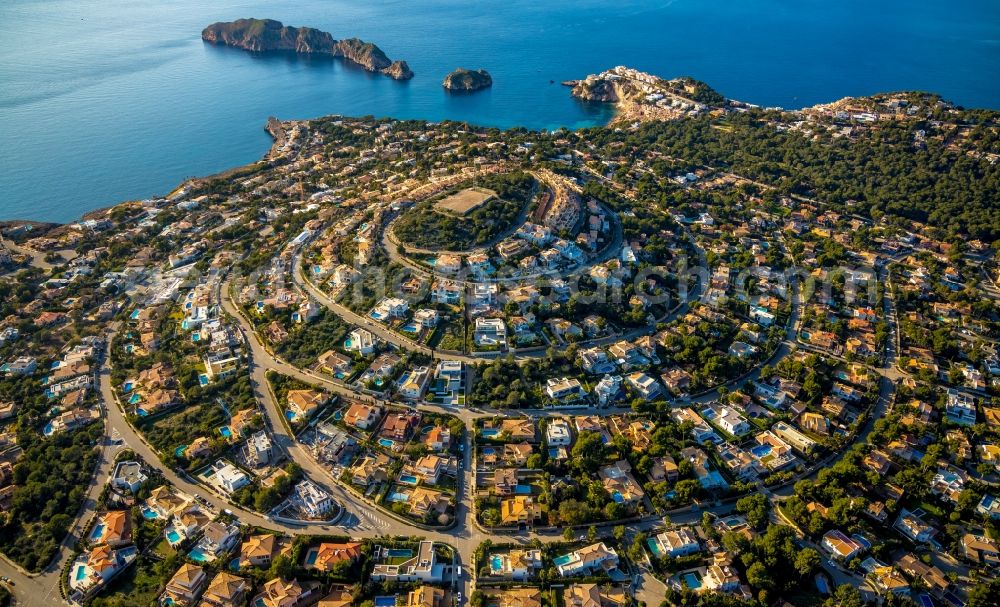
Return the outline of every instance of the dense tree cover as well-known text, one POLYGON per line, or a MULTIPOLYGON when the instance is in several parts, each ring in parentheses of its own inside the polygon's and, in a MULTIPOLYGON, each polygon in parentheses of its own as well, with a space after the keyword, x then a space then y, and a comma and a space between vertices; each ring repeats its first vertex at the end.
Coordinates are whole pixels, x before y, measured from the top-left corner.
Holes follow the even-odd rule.
POLYGON ((995 607, 1000 604, 1000 578, 988 581, 982 580, 971 589, 968 596, 967 607, 995 607))
MULTIPOLYGON (((925 147, 914 147, 915 131, 932 127, 924 122, 880 123, 861 133, 856 140, 819 131, 808 136, 800 131, 775 128, 774 120, 783 117, 760 110, 733 114, 720 118, 707 117, 669 122, 649 122, 625 137, 624 144, 656 151, 703 165, 721 167, 774 186, 781 191, 834 204, 846 212, 864 214, 882 213, 921 221, 953 233, 993 240, 1000 236, 1000 215, 994 211, 1000 187, 1000 166, 949 147, 943 141, 928 137, 925 147)), ((601 145, 618 146, 623 142, 620 132, 592 128, 580 136, 601 145)))
POLYGON ((469 403, 474 406, 485 406, 514 408, 533 405, 538 401, 530 385, 525 382, 521 374, 521 369, 515 361, 509 358, 503 358, 495 361, 482 369, 479 377, 469 393, 469 403))
POLYGON ((296 326, 288 333, 288 337, 274 346, 275 353, 292 364, 299 367, 307 367, 315 363, 320 355, 334 346, 343 343, 349 327, 341 318, 324 307, 316 319, 296 326))
POLYGON ((486 244, 511 227, 518 215, 529 201, 535 189, 535 180, 522 172, 476 178, 475 186, 493 190, 498 196, 462 216, 435 208, 436 198, 404 214, 392 227, 401 242, 420 248, 451 250, 465 250, 474 246, 486 244))
POLYGON ((12 497, 10 508, 0 530, 0 549, 10 558, 29 571, 39 571, 49 564, 70 526, 90 483, 96 460, 95 442, 102 432, 100 424, 92 424, 88 427, 69 433, 60 433, 50 438, 41 438, 29 432, 21 432, 18 439, 24 450, 23 456, 15 466, 13 482, 17 487, 12 497))
POLYGON ((788 526, 770 525, 765 533, 751 540, 737 533, 728 533, 722 537, 723 544, 730 553, 738 556, 744 566, 747 582, 755 589, 759 591, 758 597, 763 604, 770 604, 771 599, 784 593, 793 591, 820 566, 821 560, 819 553, 811 548, 799 548, 796 543, 794 532, 788 526))
POLYGON ((690 77, 681 77, 668 81, 660 80, 661 85, 679 95, 697 102, 709 105, 723 105, 726 101, 725 97, 716 91, 710 86, 703 82, 690 77))

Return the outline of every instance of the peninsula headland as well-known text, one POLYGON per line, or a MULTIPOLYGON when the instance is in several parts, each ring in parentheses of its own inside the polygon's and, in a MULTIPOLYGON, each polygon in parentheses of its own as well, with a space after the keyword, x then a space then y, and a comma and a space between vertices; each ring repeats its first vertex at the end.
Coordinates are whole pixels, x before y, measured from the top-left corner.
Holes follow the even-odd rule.
POLYGON ((405 61, 392 61, 376 44, 356 38, 337 40, 329 33, 314 28, 286 26, 275 19, 250 19, 212 23, 202 31, 202 39, 210 43, 238 48, 257 53, 284 51, 306 54, 329 55, 342 58, 358 65, 368 71, 387 75, 396 80, 407 80, 413 77, 413 73, 405 61))

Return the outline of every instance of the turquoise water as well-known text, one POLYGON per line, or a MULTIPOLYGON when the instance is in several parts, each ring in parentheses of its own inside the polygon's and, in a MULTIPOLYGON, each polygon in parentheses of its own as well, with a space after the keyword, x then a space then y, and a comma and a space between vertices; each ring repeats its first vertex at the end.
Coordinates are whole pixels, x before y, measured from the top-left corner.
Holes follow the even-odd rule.
POLYGON ((490 559, 490 563, 492 571, 497 572, 501 571, 503 567, 503 560, 501 556, 497 555, 493 555, 490 559))
POLYGON ((454 0, 398 0, 375 3, 357 0, 243 1, 144 3, 127 0, 5 0, 0 7, 0 153, 0 218, 71 220, 88 210, 127 199, 164 194, 186 176, 207 174, 258 159, 270 144, 262 128, 268 116, 307 118, 330 113, 461 120, 497 126, 578 127, 605 122, 609 108, 576 102, 558 82, 624 63, 665 76, 691 75, 709 82, 726 95, 761 104, 799 107, 846 96, 896 89, 932 90, 967 106, 1000 108, 1000 4, 990 0, 959 0, 945 5, 925 0, 880 3, 762 0, 722 3, 697 0, 540 2, 520 0, 485 5, 454 0), (378 43, 390 57, 407 60, 417 77, 401 83, 332 61, 281 56, 254 57, 242 51, 206 46, 199 31, 210 22, 253 16, 327 29, 336 37, 358 36, 378 43), (447 95, 439 84, 444 75, 457 66, 489 69, 495 87, 475 95, 447 95))
POLYGON ((690 589, 695 590, 699 589, 702 584, 699 576, 692 572, 686 573, 682 576, 685 583, 690 589))
POLYGON ((78 583, 79 582, 86 578, 86 567, 82 565, 79 565, 76 570, 75 579, 78 583))
POLYGON ((655 538, 646 538, 647 545, 654 556, 658 557, 662 557, 662 552, 655 538))
POLYGON ((174 530, 167 531, 166 537, 170 543, 175 544, 181 541, 181 537, 178 532, 174 530))
POLYGON ((192 560, 199 563, 203 563, 208 562, 209 559, 200 548, 195 548, 190 551, 188 555, 192 560))

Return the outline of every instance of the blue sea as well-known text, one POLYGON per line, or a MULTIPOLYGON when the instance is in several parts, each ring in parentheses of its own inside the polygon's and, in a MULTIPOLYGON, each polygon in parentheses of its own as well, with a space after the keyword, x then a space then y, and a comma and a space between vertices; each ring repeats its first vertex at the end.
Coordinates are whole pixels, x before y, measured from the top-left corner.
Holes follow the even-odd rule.
POLYGON ((215 0, 1 0, 0 5, 0 219, 73 220, 90 210, 125 200, 164 194, 185 177, 208 174, 257 159, 271 143, 262 128, 268 116, 306 118, 335 113, 438 120, 446 118, 499 127, 576 128, 605 123, 611 115, 607 107, 576 102, 559 83, 623 63, 667 77, 687 75, 702 79, 727 96, 759 104, 791 108, 887 90, 912 89, 935 91, 964 106, 1000 108, 1000 3, 995 0, 910 1, 740 0, 596 1, 342 0, 253 1, 215 0), (377 43, 391 58, 407 60, 417 77, 400 83, 332 60, 253 55, 237 50, 204 45, 200 30, 213 21, 263 16, 327 30, 337 37, 357 36, 377 43), (472 95, 449 95, 439 86, 444 75, 457 66, 488 69, 496 82, 491 90, 472 95))

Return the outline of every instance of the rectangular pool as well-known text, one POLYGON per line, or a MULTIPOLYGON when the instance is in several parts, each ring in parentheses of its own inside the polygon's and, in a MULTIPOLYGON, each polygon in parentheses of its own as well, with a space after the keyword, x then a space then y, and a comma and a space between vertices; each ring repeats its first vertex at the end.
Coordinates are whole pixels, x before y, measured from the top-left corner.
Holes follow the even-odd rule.
POLYGON ((410 549, 387 549, 387 556, 397 558, 409 558, 413 556, 413 551, 410 549))

